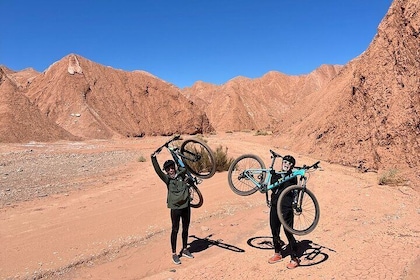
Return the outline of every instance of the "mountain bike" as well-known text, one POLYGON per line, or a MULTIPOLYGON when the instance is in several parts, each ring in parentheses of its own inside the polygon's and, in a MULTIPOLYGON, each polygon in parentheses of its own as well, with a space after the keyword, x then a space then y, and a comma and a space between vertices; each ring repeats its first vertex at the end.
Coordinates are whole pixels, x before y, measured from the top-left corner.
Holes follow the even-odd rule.
POLYGON ((310 166, 294 167, 291 173, 281 172, 274 170, 274 165, 277 158, 282 158, 284 157, 270 149, 272 162, 269 168, 267 168, 261 158, 252 154, 246 154, 239 157, 233 161, 228 170, 228 179, 229 185, 233 192, 239 195, 244 196, 250 195, 258 191, 266 194, 267 205, 270 206, 270 202, 268 198, 268 191, 277 188, 280 184, 293 178, 298 177, 298 184, 287 187, 281 192, 276 206, 278 215, 281 223, 287 231, 297 235, 305 235, 313 231, 317 225, 320 217, 320 210, 318 202, 314 194, 307 187, 307 183, 310 171, 320 168, 319 161, 310 166), (283 213, 291 213, 292 211, 293 215, 283 215, 283 213))
POLYGON ((214 153, 208 145, 199 139, 193 138, 185 140, 180 144, 175 141, 182 140, 180 135, 176 135, 157 149, 155 153, 160 153, 163 148, 166 148, 171 155, 178 167, 186 168, 186 182, 188 183, 191 198, 190 205, 193 208, 200 208, 203 204, 203 195, 196 185, 202 183, 202 179, 211 178, 215 173, 216 169, 216 165, 214 153))

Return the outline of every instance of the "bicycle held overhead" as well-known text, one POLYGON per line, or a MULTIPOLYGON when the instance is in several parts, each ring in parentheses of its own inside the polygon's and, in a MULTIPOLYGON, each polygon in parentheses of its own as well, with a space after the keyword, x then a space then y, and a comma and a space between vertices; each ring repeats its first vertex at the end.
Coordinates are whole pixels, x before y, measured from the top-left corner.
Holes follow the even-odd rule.
POLYGON ((186 179, 190 188, 191 201, 190 203, 191 207, 196 208, 201 207, 203 203, 203 197, 197 186, 198 184, 202 183, 202 179, 207 179, 212 177, 216 171, 216 165, 214 153, 208 145, 202 141, 196 138, 191 138, 184 141, 182 140, 180 135, 175 135, 154 151, 157 154, 161 152, 163 148, 166 148, 177 166, 186 169, 186 179), (177 141, 183 141, 180 143, 177 141))
POLYGON ((318 223, 320 215, 320 210, 318 202, 314 194, 307 187, 307 182, 309 178, 309 173, 320 168, 319 161, 309 166, 305 165, 301 167, 295 166, 290 174, 274 170, 274 165, 277 158, 282 158, 284 157, 272 150, 270 150, 272 162, 268 169, 260 157, 252 154, 244 154, 232 162, 228 172, 228 180, 230 188, 237 194, 243 196, 251 195, 258 191, 266 194, 267 203, 269 206, 268 191, 276 188, 281 184, 294 178, 298 177, 298 183, 288 187, 282 192, 277 202, 277 210, 280 221, 287 230, 296 235, 304 235, 309 233, 314 230, 318 223), (293 211, 293 221, 287 220, 282 214, 282 208, 284 213, 285 207, 291 207, 293 211), (289 197, 294 197, 291 205, 287 206, 289 197), (278 180, 272 181, 273 175, 278 180))
POLYGON ((214 175, 216 169, 213 152, 206 144, 197 139, 188 139, 179 144, 174 142, 182 139, 177 134, 151 154, 151 159, 153 167, 160 179, 165 183, 167 190, 166 204, 170 211, 170 215, 172 224, 171 239, 172 260, 175 264, 180 265, 181 261, 180 257, 194 258, 188 248, 188 235, 191 218, 191 208, 197 208, 202 206, 203 202, 203 197, 196 185, 202 182, 201 178, 209 178, 214 175), (163 148, 166 148, 172 158, 165 161, 162 170, 157 159, 157 155, 161 152, 163 148), (181 252, 177 253, 177 237, 182 222, 182 248, 181 252))

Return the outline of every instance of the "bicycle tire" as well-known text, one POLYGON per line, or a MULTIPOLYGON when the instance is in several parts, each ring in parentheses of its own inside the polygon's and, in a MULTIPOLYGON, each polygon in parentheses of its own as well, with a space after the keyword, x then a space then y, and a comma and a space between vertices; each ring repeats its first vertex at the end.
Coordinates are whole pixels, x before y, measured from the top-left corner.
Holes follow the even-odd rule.
POLYGON ((202 206, 204 201, 203 200, 203 196, 201 192, 196 185, 191 185, 189 188, 191 201, 190 202, 190 206, 193 208, 198 208, 202 206))
POLYGON ((287 231, 297 235, 306 235, 313 231, 319 222, 320 214, 320 210, 318 202, 314 194, 308 189, 303 190, 303 186, 293 185, 283 190, 279 197, 277 204, 277 213, 281 223, 287 231), (296 211, 292 206, 293 195, 297 195, 303 195, 301 209, 301 211, 296 211))
MULTIPOLYGON (((254 193, 258 190, 258 186, 250 180, 247 177, 243 176, 243 171, 250 169, 266 169, 265 165, 261 158, 255 155, 251 154, 246 154, 239 157, 233 161, 229 168, 228 173, 228 182, 230 187, 233 191, 235 193, 242 196, 246 196, 250 195, 254 193)), ((258 173, 259 178, 256 178, 261 185, 265 180, 266 172, 258 173)))
POLYGON ((186 139, 182 144, 180 150, 181 156, 184 163, 189 172, 198 177, 202 179, 206 179, 210 178, 215 174, 216 170, 216 163, 214 154, 210 147, 205 143, 197 139, 186 139))

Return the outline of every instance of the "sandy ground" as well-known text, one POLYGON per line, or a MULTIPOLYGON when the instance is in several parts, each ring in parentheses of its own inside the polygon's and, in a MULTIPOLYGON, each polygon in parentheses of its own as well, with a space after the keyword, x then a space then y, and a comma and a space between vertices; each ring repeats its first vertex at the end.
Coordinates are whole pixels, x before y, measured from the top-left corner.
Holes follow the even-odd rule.
MULTIPOLYGON (((94 142, 81 144, 65 143, 31 146, 32 151, 53 155, 69 153, 73 155, 99 153, 106 151, 118 152, 116 158, 124 151, 127 160, 116 160, 112 165, 112 156, 102 154, 104 163, 90 159, 87 174, 71 165, 74 174, 65 171, 69 158, 63 157, 61 164, 55 164, 51 169, 59 168, 64 177, 53 177, 54 182, 64 182, 62 191, 52 191, 54 183, 49 183, 47 188, 38 188, 33 198, 18 199, 21 191, 11 184, 14 172, 5 170, 14 163, 6 158, 12 152, 18 153, 30 149, 24 145, 1 145, 0 190, 3 203, 0 209, 0 279, 276 279, 280 277, 291 279, 420 279, 420 200, 417 186, 396 186, 378 185, 378 173, 360 173, 352 168, 321 162, 322 170, 312 173, 308 185, 318 198, 321 208, 321 218, 318 227, 309 235, 297 236, 302 263, 297 269, 287 270, 286 265, 290 259, 286 247, 283 253, 284 261, 269 265, 267 261, 273 252, 268 221, 268 208, 265 204, 265 195, 257 193, 247 197, 238 196, 231 191, 227 182, 227 172, 218 173, 198 186, 206 199, 202 208, 193 209, 189 243, 194 259, 181 258, 182 265, 172 264, 169 240, 170 230, 169 211, 166 207, 166 188, 152 169, 149 156, 155 148, 166 141, 167 137, 150 137, 131 141, 94 142), (146 162, 137 161, 139 155, 144 155, 146 162), (14 199, 6 201, 9 193, 14 193, 14 199)), ((255 136, 247 132, 207 136, 208 144, 215 149, 219 145, 229 148, 228 155, 233 158, 245 153, 253 153, 262 157, 268 165, 270 148, 282 154, 290 153, 296 157, 299 165, 310 164, 317 160, 270 145, 271 136, 255 136)), ((161 163, 169 156, 163 153, 158 156, 161 163)), ((31 174, 34 181, 41 175, 31 174)), ((281 237, 286 240, 283 231, 281 237)))

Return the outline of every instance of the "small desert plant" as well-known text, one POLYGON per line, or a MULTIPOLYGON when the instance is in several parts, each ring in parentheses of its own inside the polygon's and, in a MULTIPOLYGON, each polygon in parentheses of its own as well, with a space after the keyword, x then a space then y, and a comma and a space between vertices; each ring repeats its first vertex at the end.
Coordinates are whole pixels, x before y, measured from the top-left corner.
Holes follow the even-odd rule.
POLYGON ((379 185, 398 185, 402 184, 406 181, 401 175, 397 169, 389 169, 389 170, 382 174, 379 179, 379 185))
MULTIPOLYGON (((230 165, 233 161, 234 159, 232 158, 228 159, 227 152, 227 148, 223 149, 223 148, 220 144, 220 146, 215 149, 217 150, 213 150, 215 163, 216 163, 216 172, 228 171, 230 165)), ((202 157, 202 159, 198 162, 188 162, 187 164, 196 170, 209 170, 210 165, 210 161, 208 157, 202 157)), ((205 153, 204 149, 200 150, 202 151, 195 150, 194 152, 199 154, 203 156, 205 153)))
POLYGON ((233 158, 228 159, 227 153, 228 149, 227 148, 223 149, 224 148, 220 145, 214 152, 216 164, 216 171, 218 172, 227 171, 234 160, 233 158))
POLYGON ((208 141, 207 138, 206 140, 202 134, 198 134, 196 135, 195 136, 196 139, 205 143, 209 142, 208 141))
POLYGON ((270 134, 266 131, 264 130, 258 130, 255 132, 255 136, 265 136, 270 134))
POLYGON ((137 160, 139 162, 146 162, 146 158, 142 155, 140 155, 137 160))

